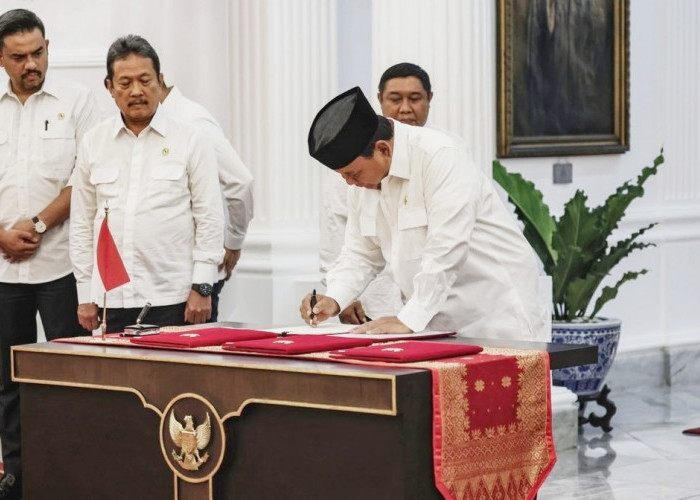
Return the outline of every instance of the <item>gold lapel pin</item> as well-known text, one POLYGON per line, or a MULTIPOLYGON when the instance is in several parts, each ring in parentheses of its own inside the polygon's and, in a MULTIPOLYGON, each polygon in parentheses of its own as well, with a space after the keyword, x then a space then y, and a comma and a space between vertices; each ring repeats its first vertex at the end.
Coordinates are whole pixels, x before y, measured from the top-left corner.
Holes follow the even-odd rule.
POLYGON ((59 112, 57 116, 58 119, 61 120, 65 119, 65 113, 61 112, 59 112))
POLYGON ((170 151, 168 147, 164 147, 161 152, 162 156, 166 156, 169 155, 170 151))

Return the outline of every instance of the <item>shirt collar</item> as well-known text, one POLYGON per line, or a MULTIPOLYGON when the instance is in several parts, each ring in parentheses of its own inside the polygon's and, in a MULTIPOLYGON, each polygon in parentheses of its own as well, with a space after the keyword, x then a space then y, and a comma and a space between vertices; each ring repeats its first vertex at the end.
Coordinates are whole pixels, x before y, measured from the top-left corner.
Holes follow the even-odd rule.
POLYGON ((389 175, 405 179, 409 179, 410 174, 410 170, 407 145, 408 145, 409 134, 411 127, 396 120, 392 120, 394 127, 394 134, 391 167, 390 165, 389 175))
POLYGON ((182 99, 183 95, 180 90, 176 86, 172 86, 168 95, 165 100, 162 104, 163 107, 167 109, 173 106, 181 99, 182 99))
MULTIPOLYGON (((39 95, 45 93, 54 97, 58 97, 59 91, 59 87, 56 83, 54 79, 50 77, 48 72, 47 72, 43 83, 41 88, 32 95, 39 95)), ((9 78, 7 78, 6 86, 5 87, 0 94, 0 99, 10 96, 18 99, 11 86, 11 82, 9 78)))
MULTIPOLYGON (((167 116, 166 111, 163 110, 163 106, 159 104, 154 115, 149 124, 142 132, 146 132, 149 128, 160 135, 165 136, 167 132, 167 116)), ((126 134, 128 130, 124 122, 120 112, 114 121, 114 125, 112 131, 112 136, 116 138, 120 132, 124 131, 126 134)))

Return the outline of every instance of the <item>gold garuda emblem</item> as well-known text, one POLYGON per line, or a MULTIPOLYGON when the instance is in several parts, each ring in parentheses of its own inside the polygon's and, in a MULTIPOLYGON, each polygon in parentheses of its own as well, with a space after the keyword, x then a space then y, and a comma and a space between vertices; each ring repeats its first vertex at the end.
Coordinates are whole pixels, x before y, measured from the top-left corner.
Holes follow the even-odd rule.
POLYGON ((169 423, 169 432, 172 440, 176 446, 180 447, 180 452, 178 453, 173 449, 171 453, 173 457, 183 469, 196 471, 204 463, 208 460, 209 455, 206 451, 203 456, 200 456, 200 450, 204 450, 209 444, 211 436, 211 426, 209 413, 207 412, 206 421, 195 428, 193 417, 189 415, 184 417, 184 426, 176 419, 174 409, 171 413, 169 423))

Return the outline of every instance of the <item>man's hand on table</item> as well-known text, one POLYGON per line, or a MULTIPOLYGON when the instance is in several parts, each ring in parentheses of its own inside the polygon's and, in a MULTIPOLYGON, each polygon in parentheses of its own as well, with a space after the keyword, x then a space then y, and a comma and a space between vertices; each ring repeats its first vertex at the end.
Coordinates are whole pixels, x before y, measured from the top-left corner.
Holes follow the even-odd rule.
POLYGON ((396 334, 413 333, 413 331, 405 325, 395 316, 390 316, 388 317, 383 317, 360 325, 350 330, 351 333, 384 334, 382 333, 391 334, 396 334))
POLYGON ((355 301, 340 313, 339 318, 340 322, 344 324, 348 324, 359 325, 363 324, 369 321, 365 314, 364 310, 360 301, 355 301))

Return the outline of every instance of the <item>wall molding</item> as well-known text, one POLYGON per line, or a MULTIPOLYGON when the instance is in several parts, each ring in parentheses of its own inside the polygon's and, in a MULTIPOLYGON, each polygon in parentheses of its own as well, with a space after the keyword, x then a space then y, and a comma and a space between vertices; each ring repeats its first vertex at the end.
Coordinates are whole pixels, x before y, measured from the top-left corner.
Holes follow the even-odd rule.
POLYGON ((50 57, 50 66, 54 68, 70 69, 91 68, 105 68, 106 62, 106 53, 104 54, 76 53, 78 52, 69 53, 52 53, 50 57))
POLYGON ((685 243, 695 241, 700 241, 700 204, 645 209, 641 211, 629 212, 620 225, 620 229, 624 231, 632 231, 655 222, 659 224, 646 234, 644 240, 658 244, 663 243, 685 243))

